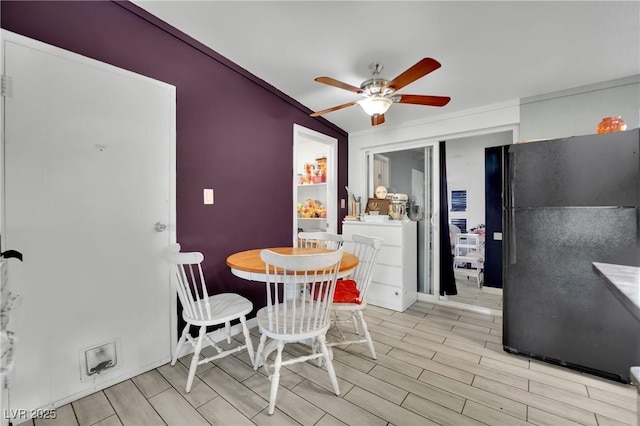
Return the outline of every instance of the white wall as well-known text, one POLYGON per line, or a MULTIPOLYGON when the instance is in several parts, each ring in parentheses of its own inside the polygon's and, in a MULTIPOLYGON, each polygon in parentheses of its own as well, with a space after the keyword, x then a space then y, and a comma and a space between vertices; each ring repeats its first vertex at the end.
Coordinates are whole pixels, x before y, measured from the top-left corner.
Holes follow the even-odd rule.
POLYGON ((559 138, 596 133, 596 127, 603 117, 614 116, 620 116, 627 124, 627 129, 640 127, 640 75, 632 77, 595 84, 528 98, 521 99, 520 116, 520 136, 521 140, 559 138))
POLYGON ((501 132, 492 134, 483 135, 447 140, 446 147, 447 171, 447 181, 449 193, 449 202, 451 206, 450 194, 452 190, 467 190, 467 212, 449 212, 450 219, 457 218, 466 218, 468 230, 480 224, 486 224, 485 215, 485 148, 495 146, 512 144, 512 132, 501 132))

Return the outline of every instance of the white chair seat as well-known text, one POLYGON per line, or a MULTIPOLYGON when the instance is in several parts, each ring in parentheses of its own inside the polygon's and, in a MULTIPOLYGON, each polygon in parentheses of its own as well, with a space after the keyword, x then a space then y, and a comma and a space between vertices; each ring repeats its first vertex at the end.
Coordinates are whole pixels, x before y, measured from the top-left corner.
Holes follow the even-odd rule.
POLYGON ((336 302, 334 301, 332 308, 335 311, 348 311, 360 309, 364 309, 367 305, 366 299, 363 299, 361 303, 350 303, 336 302))
MULTIPOLYGON (((231 293, 224 293, 208 297, 211 318, 205 315, 205 319, 200 319, 193 316, 189 316, 184 309, 182 317, 185 321, 197 326, 202 325, 209 325, 213 322, 219 324, 238 319, 240 315, 247 315, 252 311, 253 307, 252 303, 245 298, 237 294, 231 293)), ((200 311, 206 312, 206 305, 205 300, 200 300, 195 304, 195 308, 200 311)))

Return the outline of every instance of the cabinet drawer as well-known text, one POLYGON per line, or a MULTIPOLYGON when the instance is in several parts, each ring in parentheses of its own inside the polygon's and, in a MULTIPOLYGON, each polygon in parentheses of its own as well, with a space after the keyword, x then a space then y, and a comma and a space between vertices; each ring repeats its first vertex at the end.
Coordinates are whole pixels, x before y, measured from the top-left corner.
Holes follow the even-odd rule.
POLYGON ((351 236, 355 233, 370 236, 382 237, 384 245, 391 245, 402 246, 403 228, 401 224, 353 224, 343 223, 343 236, 345 240, 351 240, 351 236))
POLYGON ((401 289, 375 283, 372 282, 367 291, 366 299, 369 304, 395 310, 402 311, 403 299, 403 295, 401 289))
POLYGON ((401 288, 403 287, 403 272, 402 268, 398 266, 394 266, 378 263, 374 272, 372 279, 373 282, 390 286, 392 287, 401 288))
POLYGON ((383 245, 378 260, 378 264, 382 264, 386 265, 402 267, 403 263, 403 248, 398 246, 387 246, 383 245))

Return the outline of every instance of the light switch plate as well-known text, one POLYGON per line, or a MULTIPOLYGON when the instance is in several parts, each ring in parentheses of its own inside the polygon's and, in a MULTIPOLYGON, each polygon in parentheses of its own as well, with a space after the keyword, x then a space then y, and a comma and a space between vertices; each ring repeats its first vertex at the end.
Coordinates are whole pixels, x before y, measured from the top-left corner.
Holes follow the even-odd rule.
POLYGON ((203 193, 204 197, 204 204, 206 205, 210 205, 214 204, 214 190, 212 189, 204 189, 203 193))

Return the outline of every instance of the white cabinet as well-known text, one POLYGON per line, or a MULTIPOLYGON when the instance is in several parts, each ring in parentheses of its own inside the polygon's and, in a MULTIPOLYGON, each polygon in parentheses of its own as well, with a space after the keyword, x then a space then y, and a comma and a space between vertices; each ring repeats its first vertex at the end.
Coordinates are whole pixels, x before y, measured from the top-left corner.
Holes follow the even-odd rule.
POLYGON ((324 231, 336 233, 338 213, 337 204, 337 140, 333 138, 298 125, 294 125, 293 202, 293 244, 297 246, 297 234, 299 230, 310 231, 324 231))
POLYGON ((417 300, 417 222, 409 221, 392 221, 381 223, 370 223, 355 221, 344 221, 343 226, 343 234, 345 250, 349 251, 353 233, 383 238, 383 245, 372 281, 366 295, 367 303, 403 312, 417 300))
POLYGON ((479 234, 456 234, 454 255, 454 273, 468 278, 472 277, 476 279, 478 287, 481 287, 483 276, 482 272, 483 266, 484 241, 479 234))

